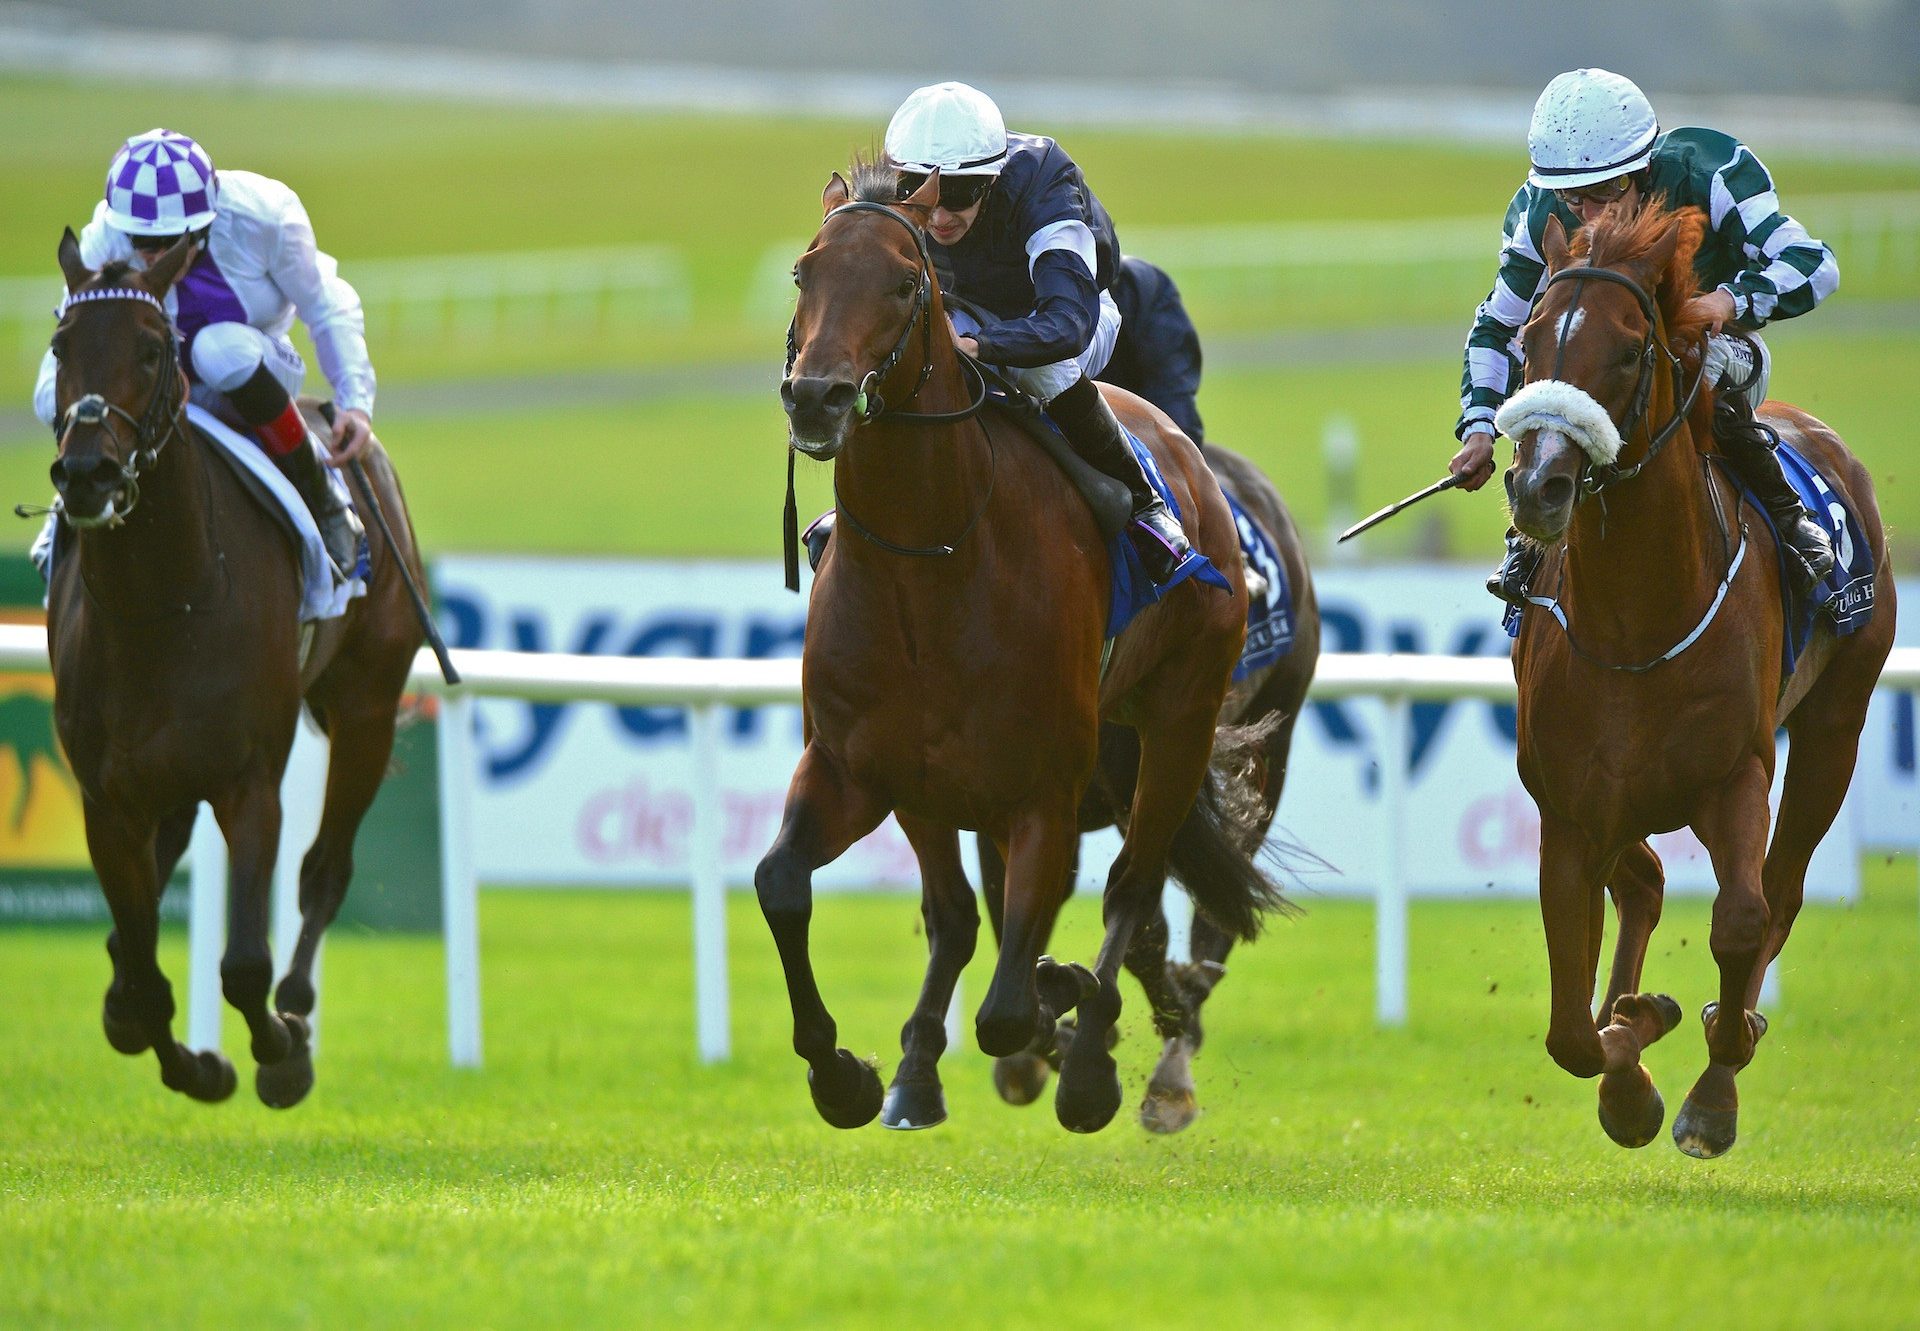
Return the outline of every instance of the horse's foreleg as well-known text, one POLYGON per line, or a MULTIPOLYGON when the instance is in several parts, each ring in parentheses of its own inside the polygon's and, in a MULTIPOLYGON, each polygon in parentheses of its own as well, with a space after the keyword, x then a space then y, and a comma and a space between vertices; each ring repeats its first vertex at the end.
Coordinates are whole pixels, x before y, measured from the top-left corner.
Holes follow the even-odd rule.
MULTIPOLYGON (((1141 734, 1140 770, 1123 845, 1110 874, 1102 904, 1106 931, 1093 971, 1096 988, 1080 1000, 1079 1029, 1062 1063, 1055 1105, 1061 1125, 1078 1132, 1096 1131, 1109 1121, 1119 1105, 1120 1089, 1109 1040, 1122 1007, 1117 974, 1139 931, 1160 914, 1160 895, 1166 883, 1168 855, 1175 833, 1187 816, 1205 777, 1212 749, 1217 699, 1211 707, 1161 719, 1141 734)), ((1159 946, 1164 965, 1164 935, 1159 946)))
POLYGON ((278 773, 260 768, 249 773, 239 784, 210 802, 228 847, 229 869, 227 946, 221 962, 222 989, 228 1003, 241 1014, 249 1026, 252 1057, 262 1066, 280 1063, 304 1041, 303 1022, 286 1020, 268 1009, 267 1000, 272 986, 273 968, 268 938, 271 888, 281 826, 278 773))
POLYGON ((1038 1047, 1051 1047, 1058 1018, 1071 1010, 1079 997, 1079 978, 1068 968, 1046 963, 1051 972, 1058 971, 1060 983, 1050 986, 1044 1001, 1036 982, 1037 962, 1051 935, 1060 906, 1069 893, 1078 843, 1074 797, 1068 792, 1048 807, 1027 811, 1014 818, 1009 834, 1001 939, 994 975, 976 1017, 976 1039, 982 1051, 999 1058, 1032 1054, 1038 1047))
POLYGON ((1640 1146, 1653 1139, 1664 1120, 1664 1104, 1640 1061, 1641 1050, 1664 1032, 1639 1019, 1614 1019, 1597 1028, 1592 1006, 1599 961, 1592 922, 1608 863, 1604 853, 1594 848, 1578 827, 1543 812, 1541 831, 1540 905, 1548 951, 1551 985, 1551 1009, 1546 1045, 1555 1062, 1576 1077, 1599 1077, 1599 1118, 1610 1138, 1623 1145, 1640 1146))
POLYGON ((1718 889, 1713 903, 1710 945, 1720 972, 1720 997, 1702 1012, 1710 1061, 1674 1120, 1673 1138, 1684 1154, 1712 1159, 1731 1149, 1737 1134, 1736 1074, 1750 1061, 1766 1021, 1746 1005, 1764 971, 1764 952, 1769 936, 1769 912, 1763 889, 1762 868, 1769 820, 1768 795, 1771 780, 1767 765, 1757 755, 1749 758, 1722 787, 1704 799, 1692 826, 1712 859, 1718 889))
POLYGON ((793 1047, 809 1066, 809 1083, 816 1109, 833 1127, 854 1128, 870 1122, 881 1109, 882 1092, 876 1071, 837 1044, 837 1028, 820 995, 811 964, 808 939, 812 905, 811 874, 879 824, 889 810, 876 798, 856 785, 838 760, 816 743, 809 743, 792 780, 780 832, 754 872, 757 897, 781 958, 793 1016, 793 1047))
POLYGON ((115 975, 103 1001, 102 1020, 108 1042, 119 1052, 131 1055, 153 1049, 160 1065, 163 1083, 196 1099, 213 1103, 231 1096, 237 1082, 231 1063, 216 1050, 195 1053, 174 1039, 170 1026, 177 1011, 171 986, 159 967, 156 954, 160 889, 154 828, 129 825, 123 818, 83 795, 83 808, 89 852, 115 924, 107 944, 115 975))
POLYGON ((929 947, 928 967, 920 997, 902 1032, 903 1057, 887 1094, 880 1119, 885 1127, 900 1129, 932 1127, 947 1118, 937 1065, 946 1045, 945 1017, 960 972, 973 954, 979 921, 973 893, 960 860, 957 830, 898 814, 899 823, 917 855, 922 875, 922 911, 929 947))

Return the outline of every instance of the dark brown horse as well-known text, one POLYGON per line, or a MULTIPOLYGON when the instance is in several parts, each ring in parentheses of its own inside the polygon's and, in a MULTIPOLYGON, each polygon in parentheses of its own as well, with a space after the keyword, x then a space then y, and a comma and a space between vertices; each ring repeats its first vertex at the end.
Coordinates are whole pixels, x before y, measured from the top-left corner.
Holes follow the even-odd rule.
POLYGON ((1767 1025, 1755 1009, 1766 966, 1780 953, 1799 909, 1809 857, 1842 806, 1869 698, 1894 636, 1894 594, 1874 492, 1866 471, 1826 425, 1786 404, 1766 403, 1760 417, 1816 464, 1855 512, 1878 564, 1875 617, 1851 637, 1819 629, 1791 677, 1782 679, 1783 620, 1774 540, 1757 510, 1745 507, 1712 457, 1712 387, 1697 388, 1704 330, 1685 315, 1702 216, 1651 207, 1598 221, 1569 247, 1556 222, 1546 238, 1549 284, 1523 335, 1529 385, 1508 404, 1501 429, 1517 437, 1508 484, 1516 527, 1552 550, 1534 585, 1559 605, 1528 608, 1513 657, 1519 688, 1518 771, 1541 812, 1540 896, 1553 986, 1547 1049, 1565 1070, 1599 1080, 1600 1121, 1617 1143, 1639 1147, 1659 1132, 1665 1109, 1639 1056, 1680 1018, 1672 998, 1640 992, 1641 970, 1665 881, 1647 836, 1689 826, 1708 850, 1717 882, 1709 943, 1720 972, 1719 998, 1702 1012, 1710 1061, 1672 1124, 1675 1143, 1690 1156, 1715 1157, 1733 1146, 1737 1125, 1736 1073, 1748 1063, 1767 1025), (1619 923, 1613 965, 1597 1021, 1591 1008, 1603 929, 1602 887, 1611 888, 1619 923), (1792 741, 1778 822, 1767 845, 1776 727, 1784 723, 1792 741))
POLYGON ((114 974, 102 1012, 107 1039, 122 1054, 156 1051, 165 1085, 207 1102, 227 1098, 237 1081, 231 1063, 217 1051, 192 1052, 173 1038, 174 999, 155 954, 159 898, 187 844, 199 802, 210 804, 228 844, 231 865, 223 992, 248 1023, 261 1100, 278 1108, 298 1103, 314 1081, 306 1021, 316 1002, 311 970, 320 936, 339 908, 351 876, 353 838, 386 770, 401 690, 422 634, 403 589, 398 560, 419 566, 398 483, 382 449, 372 449, 366 466, 404 549, 389 549, 371 522, 371 584, 343 618, 322 622, 303 651, 298 556, 284 532, 184 419, 185 379, 161 300, 192 259, 192 241, 184 238, 143 273, 112 263, 96 275, 85 268, 70 230, 58 250, 70 297, 52 341, 58 360, 59 455, 52 468, 66 527, 50 590, 48 624, 58 732, 80 786, 89 851, 114 921, 108 943, 114 974), (332 740, 324 812, 301 872, 302 933, 272 1010, 267 908, 281 824, 280 782, 303 701, 332 740))
MULTIPOLYGON (((888 1126, 926 1127, 946 1116, 936 1069, 952 985, 974 948, 978 911, 959 856, 959 828, 993 836, 1009 863, 1004 934, 994 978, 975 1020, 979 1046, 991 1055, 1015 1054, 1077 1007, 1082 1035, 1063 1062, 1055 1113, 1073 1131, 1100 1129, 1120 1106, 1120 1087, 1105 1037, 1121 1010, 1117 974, 1137 929, 1156 914, 1172 840, 1204 800, 1216 724, 1244 636, 1247 605, 1231 513, 1197 450, 1129 394, 1109 395, 1119 417, 1150 445, 1175 492, 1190 540, 1226 573, 1232 592, 1183 584, 1133 622, 1102 666, 1109 570, 1093 517, 1059 470, 1011 419, 977 410, 975 385, 954 348, 922 230, 937 195, 937 177, 898 203, 893 172, 858 167, 853 191, 836 174, 823 195, 824 225, 795 268, 799 292, 789 377, 782 387, 795 449, 834 464, 839 529, 814 582, 802 669, 807 744, 791 785, 781 831, 756 871, 756 889, 786 971, 797 1052, 806 1060, 815 1107, 834 1126, 859 1127, 883 1109, 877 1072, 836 1044, 836 1028, 815 984, 808 949, 812 875, 893 811, 920 860, 930 956, 925 986, 902 1035, 903 1059, 885 1104, 888 1126), (1140 778, 1103 906, 1108 930, 1093 971, 1038 958, 1065 893, 1103 716, 1140 732, 1140 778)), ((1188 884, 1202 909, 1233 934, 1251 936, 1277 892, 1242 853, 1237 875, 1188 884)))
MULTIPOLYGON (((1269 537, 1280 554, 1293 603, 1294 637, 1288 653, 1233 684, 1223 708, 1221 722, 1246 733, 1251 744, 1248 778, 1257 805, 1244 820, 1249 852, 1265 839, 1283 791, 1292 735, 1319 658, 1320 621, 1304 543, 1276 487, 1244 457, 1210 442, 1204 455, 1220 482, 1269 537)), ((1168 931, 1164 914, 1156 912, 1136 933, 1124 962, 1146 993, 1162 1048, 1138 1115, 1148 1130, 1167 1134, 1187 1127, 1198 1113, 1190 1062, 1204 1040, 1200 1011, 1223 975, 1235 937, 1202 914, 1193 920, 1189 963, 1168 964, 1168 931)), ((1139 747, 1135 731, 1109 722, 1102 726, 1098 767, 1080 809, 1079 826, 1083 832, 1124 825, 1138 773, 1139 747)), ((1030 1104, 1043 1089, 1051 1062, 1057 1062, 1073 1028, 1065 1025, 1051 1042, 1043 1037, 1040 1047, 995 1060, 994 1082, 1002 1098, 1013 1104, 1030 1104)), ((978 837, 983 894, 997 938, 1001 930, 1005 868, 990 837, 978 837)), ((1176 835, 1170 858, 1172 876, 1179 880, 1216 871, 1206 858, 1209 845, 1176 835)))

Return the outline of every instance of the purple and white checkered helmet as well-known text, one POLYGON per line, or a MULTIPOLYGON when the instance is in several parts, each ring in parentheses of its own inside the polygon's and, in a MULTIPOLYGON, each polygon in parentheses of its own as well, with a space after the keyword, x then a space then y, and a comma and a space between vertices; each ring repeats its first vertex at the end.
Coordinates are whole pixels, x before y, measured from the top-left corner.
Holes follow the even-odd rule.
POLYGON ((209 156, 192 138, 159 127, 129 139, 111 162, 106 181, 107 223, 128 235, 176 235, 205 228, 216 218, 217 178, 209 156))

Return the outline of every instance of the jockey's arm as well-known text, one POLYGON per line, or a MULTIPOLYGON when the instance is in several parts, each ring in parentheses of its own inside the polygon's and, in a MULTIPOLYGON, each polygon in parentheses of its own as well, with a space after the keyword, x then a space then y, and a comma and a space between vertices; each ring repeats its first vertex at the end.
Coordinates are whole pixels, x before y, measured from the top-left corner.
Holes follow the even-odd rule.
POLYGON ((370 423, 376 384, 365 341, 363 312, 357 292, 338 274, 334 259, 317 248, 310 222, 296 199, 283 213, 273 260, 272 278, 294 306, 311 337, 322 372, 332 388, 337 412, 334 431, 335 462, 343 463, 363 452, 371 438, 370 423))
MULTIPOLYGON (((1076 358, 1090 344, 1099 320, 1099 293, 1091 264, 1074 248, 1049 247, 1038 250, 1031 259, 1031 275, 1035 292, 1035 308, 1024 318, 1005 320, 982 328, 977 335, 979 357, 989 363, 1027 369, 1076 358)), ((1091 253, 1091 236, 1087 235, 1087 250, 1091 253)))
POLYGON ((1750 150, 1740 144, 1731 159, 1714 173, 1708 224, 1727 246, 1745 256, 1746 265, 1719 289, 1732 303, 1730 323, 1756 331, 1772 321, 1807 313, 1838 288, 1840 274, 1833 251, 1783 211, 1770 174, 1750 150))
POLYGON ((1516 340, 1546 276, 1536 232, 1545 215, 1545 204, 1530 185, 1523 185, 1507 209, 1499 268, 1489 294, 1479 307, 1465 345, 1461 392, 1461 411, 1454 433, 1461 446, 1450 463, 1450 470, 1461 479, 1463 489, 1478 489, 1493 473, 1494 416, 1524 371, 1516 340))

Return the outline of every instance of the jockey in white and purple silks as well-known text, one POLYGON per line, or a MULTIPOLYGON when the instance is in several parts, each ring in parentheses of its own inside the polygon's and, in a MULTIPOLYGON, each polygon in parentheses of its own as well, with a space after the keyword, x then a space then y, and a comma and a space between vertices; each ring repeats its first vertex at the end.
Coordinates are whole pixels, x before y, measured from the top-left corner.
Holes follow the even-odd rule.
POLYGON ((1163 584, 1191 550, 1180 524, 1149 482, 1114 415, 1093 383, 1112 355, 1121 320, 1111 294, 1121 258, 1112 222, 1069 155, 1050 137, 1007 132, 1000 110, 987 95, 963 83, 951 82, 919 88, 900 105, 885 131, 885 162, 900 172, 900 197, 905 200, 938 169, 941 196, 928 221, 927 236, 944 292, 969 303, 981 317, 954 311, 955 340, 962 351, 994 367, 1041 402, 1070 445, 1089 464, 1126 485, 1134 503, 1129 535, 1151 578, 1163 584))
MULTIPOLYGON (((206 151, 185 135, 157 128, 127 140, 109 166, 104 197, 79 237, 81 259, 92 270, 117 260, 143 268, 186 234, 199 240, 198 254, 164 299, 179 336, 194 399, 209 407, 218 396, 253 429, 259 441, 313 512, 331 560, 344 575, 354 569, 360 536, 359 522, 329 484, 320 459, 338 467, 363 454, 370 441, 376 378, 368 357, 360 298, 337 273, 335 261, 317 248, 308 215, 294 191, 277 181, 245 171, 216 171, 206 151), (330 446, 311 435, 293 400, 302 385, 306 366, 287 336, 297 314, 308 331, 337 407, 330 446)), ((35 390, 35 412, 48 426, 54 425, 56 361, 48 351, 35 390)))

